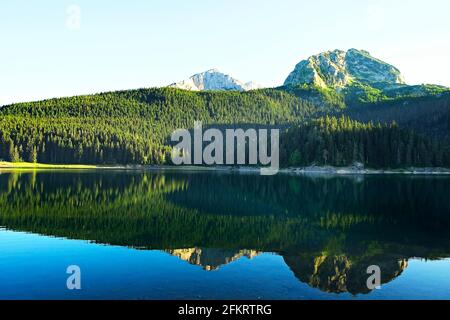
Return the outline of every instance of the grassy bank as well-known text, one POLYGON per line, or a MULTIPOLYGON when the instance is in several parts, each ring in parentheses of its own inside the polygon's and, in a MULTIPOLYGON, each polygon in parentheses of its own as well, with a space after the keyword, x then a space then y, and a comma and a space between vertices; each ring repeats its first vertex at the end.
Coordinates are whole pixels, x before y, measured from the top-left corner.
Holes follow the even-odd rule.
POLYGON ((63 164, 65 165, 49 164, 34 163, 24 162, 8 162, 0 161, 0 169, 93 169, 97 168, 96 166, 92 165, 77 165, 63 164))

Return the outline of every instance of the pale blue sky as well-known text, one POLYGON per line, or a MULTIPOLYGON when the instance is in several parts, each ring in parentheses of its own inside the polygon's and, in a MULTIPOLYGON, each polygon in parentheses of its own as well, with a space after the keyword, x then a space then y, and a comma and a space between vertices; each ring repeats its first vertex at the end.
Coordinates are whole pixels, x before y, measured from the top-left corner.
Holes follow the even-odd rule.
POLYGON ((267 86, 280 86, 297 62, 321 51, 354 48, 368 50, 371 54, 396 66, 402 71, 408 83, 435 83, 450 86, 450 2, 446 0, 368 0, 313 1, 289 0, 146 0, 121 1, 117 0, 38 0, 0 0, 0 104, 121 89, 161 86, 187 78, 195 73, 215 68, 244 81, 252 80, 267 86), (70 5, 77 5, 81 10, 80 29, 69 27, 67 9, 70 5))

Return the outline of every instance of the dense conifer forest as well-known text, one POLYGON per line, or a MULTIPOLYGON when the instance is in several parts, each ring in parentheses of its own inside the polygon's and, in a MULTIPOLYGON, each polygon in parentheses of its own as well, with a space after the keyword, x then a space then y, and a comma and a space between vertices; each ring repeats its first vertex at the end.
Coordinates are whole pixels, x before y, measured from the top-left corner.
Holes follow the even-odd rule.
POLYGON ((410 97, 388 98, 373 102, 345 99, 336 93, 304 87, 285 87, 244 92, 226 91, 193 92, 170 88, 140 89, 8 105, 0 108, 0 159, 13 162, 21 161, 63 164, 171 164, 170 134, 177 128, 191 128, 197 119, 207 125, 240 125, 251 124, 290 127, 281 137, 283 165, 346 165, 357 161, 373 167, 432 166, 450 166, 448 147, 450 124, 450 95, 446 92, 419 98, 410 97))
POLYGON ((440 167, 450 163, 450 154, 446 144, 436 137, 427 137, 417 134, 412 130, 400 129, 396 123, 384 124, 371 122, 364 124, 343 116, 342 118, 330 117, 320 118, 308 124, 290 128, 284 136, 282 143, 282 158, 284 166, 307 166, 312 164, 321 165, 346 166, 351 165, 355 162, 362 163, 373 168, 399 168, 407 166, 424 167, 440 167))

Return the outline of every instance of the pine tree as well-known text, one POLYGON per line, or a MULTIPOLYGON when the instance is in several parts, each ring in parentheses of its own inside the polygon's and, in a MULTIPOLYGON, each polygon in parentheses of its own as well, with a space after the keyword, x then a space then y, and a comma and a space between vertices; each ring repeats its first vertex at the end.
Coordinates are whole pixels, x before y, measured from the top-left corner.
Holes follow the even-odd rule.
POLYGON ((21 161, 18 147, 13 144, 15 143, 11 142, 10 141, 9 154, 9 160, 12 162, 19 162, 21 161))
POLYGON ((35 146, 33 146, 33 147, 30 154, 29 155, 29 162, 33 163, 37 163, 37 150, 35 146))

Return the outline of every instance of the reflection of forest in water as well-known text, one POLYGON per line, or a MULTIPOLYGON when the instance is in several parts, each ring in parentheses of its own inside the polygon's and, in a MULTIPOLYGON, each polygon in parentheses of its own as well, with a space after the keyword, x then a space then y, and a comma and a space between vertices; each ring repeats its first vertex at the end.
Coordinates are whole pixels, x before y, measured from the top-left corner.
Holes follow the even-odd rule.
POLYGON ((60 172, 6 173, 0 174, 0 225, 12 230, 147 249, 163 250, 210 271, 243 257, 252 258, 260 252, 274 252, 281 255, 299 280, 324 291, 360 293, 366 292, 367 266, 376 264, 381 267, 383 284, 402 274, 410 257, 433 259, 450 257, 450 201, 450 179, 435 177, 406 177, 402 176, 310 178, 278 175, 273 177, 203 173, 153 173, 109 171, 93 172, 60 172))

